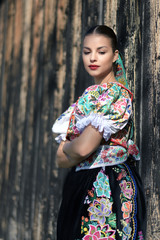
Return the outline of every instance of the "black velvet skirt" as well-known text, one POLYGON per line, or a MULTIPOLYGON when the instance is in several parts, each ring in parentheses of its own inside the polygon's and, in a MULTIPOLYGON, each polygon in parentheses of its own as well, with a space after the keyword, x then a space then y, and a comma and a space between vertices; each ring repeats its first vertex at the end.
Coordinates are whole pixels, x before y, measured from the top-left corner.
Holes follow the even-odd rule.
POLYGON ((134 165, 128 161, 119 165, 83 170, 76 172, 74 167, 71 169, 66 178, 63 190, 62 202, 59 213, 57 227, 57 240, 99 240, 97 239, 106 240, 141 240, 145 239, 146 213, 145 201, 142 183, 139 175, 134 165))

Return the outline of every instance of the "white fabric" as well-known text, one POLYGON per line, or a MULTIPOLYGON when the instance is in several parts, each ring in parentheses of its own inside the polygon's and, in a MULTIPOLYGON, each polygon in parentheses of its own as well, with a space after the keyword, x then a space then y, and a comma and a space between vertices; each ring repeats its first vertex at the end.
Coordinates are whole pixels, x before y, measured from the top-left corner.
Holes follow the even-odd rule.
POLYGON ((68 113, 64 116, 62 116, 62 118, 58 120, 56 120, 52 127, 52 132, 62 134, 66 134, 67 132, 68 127, 69 123, 70 115, 71 117, 71 113, 72 112, 68 113))
POLYGON ((57 134, 61 134, 59 135, 55 138, 55 140, 56 142, 60 144, 60 143, 63 139, 64 142, 66 139, 67 129, 68 129, 70 117, 73 110, 73 107, 71 107, 64 112, 65 113, 61 115, 55 122, 52 127, 52 132, 57 134))
POLYGON ((60 141, 65 141, 66 139, 66 134, 62 134, 58 135, 55 139, 56 142, 60 144, 62 142, 60 141))
MULTIPOLYGON (((108 141, 111 135, 124 128, 128 121, 121 123, 121 124, 117 129, 117 125, 116 127, 113 120, 110 120, 105 117, 107 116, 104 116, 97 114, 91 113, 90 115, 86 116, 81 116, 76 114, 75 117, 77 122, 76 125, 77 128, 80 133, 90 124, 96 128, 99 132, 103 132, 103 138, 107 141, 108 141)), ((63 140, 64 141, 66 140, 66 136, 70 117, 71 113, 72 112, 68 113, 60 119, 55 121, 52 128, 52 132, 59 134, 55 139, 57 143, 59 143, 63 140)))
POLYGON ((76 103, 73 103, 65 112, 60 115, 60 116, 55 122, 52 127, 52 132, 62 134, 66 134, 67 132, 68 127, 69 125, 69 121, 72 113, 74 109, 76 103))
POLYGON ((83 132, 84 128, 90 124, 96 128, 99 132, 103 132, 103 138, 107 141, 108 141, 111 135, 114 134, 121 129, 123 129, 125 125, 126 125, 128 121, 122 123, 120 127, 117 130, 117 126, 114 125, 114 121, 112 120, 106 119, 106 117, 101 115, 92 113, 93 114, 91 114, 87 116, 80 117, 79 115, 75 115, 77 121, 76 126, 80 133, 83 132))

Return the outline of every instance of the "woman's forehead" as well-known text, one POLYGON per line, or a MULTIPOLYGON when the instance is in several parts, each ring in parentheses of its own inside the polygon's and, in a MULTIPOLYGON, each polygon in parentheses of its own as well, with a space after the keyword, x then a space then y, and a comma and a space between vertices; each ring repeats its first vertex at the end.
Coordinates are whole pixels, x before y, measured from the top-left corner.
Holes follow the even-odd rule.
POLYGON ((88 35, 84 38, 83 47, 87 47, 91 46, 98 47, 98 46, 100 47, 104 46, 105 47, 111 46, 111 38, 108 37, 100 34, 91 34, 89 35, 88 35))

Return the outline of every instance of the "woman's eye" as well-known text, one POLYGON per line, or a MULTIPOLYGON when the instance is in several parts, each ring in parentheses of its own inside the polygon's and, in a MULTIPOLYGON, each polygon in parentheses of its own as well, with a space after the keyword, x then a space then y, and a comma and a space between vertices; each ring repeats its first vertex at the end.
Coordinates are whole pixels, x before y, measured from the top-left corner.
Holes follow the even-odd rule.
POLYGON ((100 53, 102 55, 106 53, 102 51, 98 53, 100 53))
POLYGON ((91 52, 82 52, 86 55, 90 53, 91 52))

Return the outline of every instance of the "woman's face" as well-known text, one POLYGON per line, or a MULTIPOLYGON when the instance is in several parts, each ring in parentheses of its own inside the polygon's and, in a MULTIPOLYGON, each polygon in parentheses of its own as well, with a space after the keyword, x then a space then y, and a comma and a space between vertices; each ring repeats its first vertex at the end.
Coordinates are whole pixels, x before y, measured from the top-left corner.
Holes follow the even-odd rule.
POLYGON ((103 81, 106 77, 107 79, 108 74, 112 72, 113 64, 118 58, 118 51, 117 49, 114 53, 113 51, 111 43, 111 39, 103 35, 97 34, 92 34, 85 37, 83 47, 83 60, 84 66, 86 70, 90 75, 94 77, 95 81, 95 82, 99 83, 103 81))

